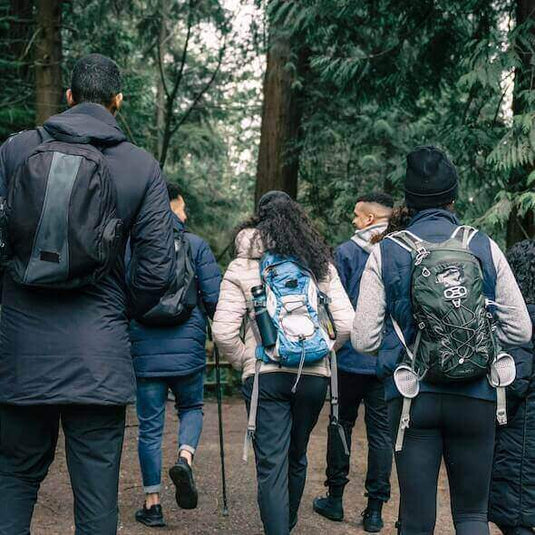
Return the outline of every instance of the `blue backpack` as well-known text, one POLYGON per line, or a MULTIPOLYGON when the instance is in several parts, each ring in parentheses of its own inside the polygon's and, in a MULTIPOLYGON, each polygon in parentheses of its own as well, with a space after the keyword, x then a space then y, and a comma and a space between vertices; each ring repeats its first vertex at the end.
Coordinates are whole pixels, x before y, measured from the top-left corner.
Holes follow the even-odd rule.
POLYGON ((330 335, 326 327, 329 323, 323 316, 326 310, 327 297, 319 290, 314 275, 294 258, 265 253, 260 262, 261 279, 266 291, 266 309, 277 330, 277 341, 273 348, 268 349, 259 344, 256 357, 265 362, 276 362, 285 367, 299 367, 299 376, 303 366, 313 364, 327 357, 333 346, 335 337, 330 335))
POLYGON ((266 309, 276 329, 276 344, 268 349, 261 344, 261 337, 258 332, 259 344, 256 351, 257 358, 244 449, 243 460, 247 461, 249 447, 255 436, 257 410, 259 399, 259 375, 261 363, 277 362, 284 367, 298 367, 297 377, 292 389, 295 394, 304 366, 313 364, 331 356, 331 424, 339 433, 346 455, 350 455, 344 433, 339 421, 337 371, 336 355, 333 349, 336 337, 336 329, 328 307, 329 298, 320 291, 314 275, 294 258, 265 253, 260 262, 260 276, 266 295, 266 309))

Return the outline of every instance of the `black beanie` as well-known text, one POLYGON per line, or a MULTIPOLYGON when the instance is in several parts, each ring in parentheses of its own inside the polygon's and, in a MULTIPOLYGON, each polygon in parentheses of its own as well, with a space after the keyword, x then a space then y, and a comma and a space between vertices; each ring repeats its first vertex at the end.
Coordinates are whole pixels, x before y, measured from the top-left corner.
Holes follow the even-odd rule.
POLYGON ((444 206, 456 200, 458 188, 458 176, 455 167, 445 154, 435 147, 431 146, 418 147, 408 154, 406 175, 404 184, 406 204, 408 208, 423 209, 444 206))

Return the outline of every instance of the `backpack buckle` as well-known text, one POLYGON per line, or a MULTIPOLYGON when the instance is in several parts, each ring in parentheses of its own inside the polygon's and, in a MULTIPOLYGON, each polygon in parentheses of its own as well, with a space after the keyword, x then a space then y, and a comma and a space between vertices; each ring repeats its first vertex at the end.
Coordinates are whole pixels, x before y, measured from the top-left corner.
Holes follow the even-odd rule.
POLYGON ((416 258, 414 263, 416 266, 421 264, 422 262, 430 253, 425 247, 421 246, 420 246, 417 250, 416 258))
POLYGON ((446 288, 444 291, 444 295, 445 299, 449 301, 453 301, 454 307, 459 308, 461 303, 461 299, 465 298, 468 293, 466 287, 462 286, 456 286, 454 287, 446 288))

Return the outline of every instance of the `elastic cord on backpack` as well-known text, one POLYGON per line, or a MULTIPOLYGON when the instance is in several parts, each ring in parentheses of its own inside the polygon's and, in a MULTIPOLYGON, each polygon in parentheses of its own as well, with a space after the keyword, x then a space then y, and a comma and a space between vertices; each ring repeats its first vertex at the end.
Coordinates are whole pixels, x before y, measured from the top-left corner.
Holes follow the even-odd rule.
POLYGON ((291 390, 292 394, 295 394, 297 389, 298 384, 301 377, 306 355, 304 339, 301 339, 302 349, 301 356, 298 369, 297 376, 296 380, 291 390))

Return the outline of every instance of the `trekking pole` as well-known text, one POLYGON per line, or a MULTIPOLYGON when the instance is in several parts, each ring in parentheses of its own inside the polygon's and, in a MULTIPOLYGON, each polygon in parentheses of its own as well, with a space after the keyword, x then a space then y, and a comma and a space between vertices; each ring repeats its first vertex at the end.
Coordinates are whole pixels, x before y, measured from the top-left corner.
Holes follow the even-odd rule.
POLYGON ((222 512, 222 516, 228 516, 229 514, 227 502, 226 483, 225 461, 224 446, 224 433, 222 413, 222 391, 220 365, 220 357, 218 349, 213 339, 210 322, 208 325, 208 331, 209 337, 213 344, 213 351, 215 363, 216 379, 216 394, 218 413, 219 440, 220 450, 222 486, 223 507, 222 512))

